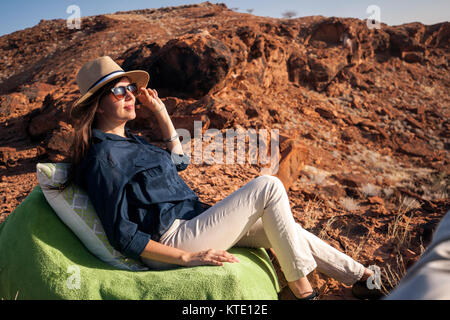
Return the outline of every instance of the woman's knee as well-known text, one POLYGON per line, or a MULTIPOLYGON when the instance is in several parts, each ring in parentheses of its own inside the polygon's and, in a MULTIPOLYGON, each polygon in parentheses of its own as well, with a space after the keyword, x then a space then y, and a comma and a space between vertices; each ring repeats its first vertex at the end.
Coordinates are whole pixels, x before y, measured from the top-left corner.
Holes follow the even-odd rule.
POLYGON ((274 200, 276 199, 280 199, 287 196, 287 193, 283 183, 278 177, 270 175, 262 175, 257 178, 261 184, 263 189, 267 188, 270 191, 267 195, 269 200, 270 199, 274 200))
POLYGON ((263 183, 268 184, 272 184, 275 188, 280 190, 282 191, 286 191, 286 190, 283 183, 278 177, 270 175, 262 175, 257 178, 263 181, 263 183))

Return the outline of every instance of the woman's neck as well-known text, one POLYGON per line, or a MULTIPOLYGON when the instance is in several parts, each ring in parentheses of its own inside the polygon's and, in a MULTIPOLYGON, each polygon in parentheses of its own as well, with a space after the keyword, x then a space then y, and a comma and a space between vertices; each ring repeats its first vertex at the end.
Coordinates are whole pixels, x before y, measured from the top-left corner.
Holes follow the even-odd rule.
POLYGON ((122 125, 114 127, 99 126, 95 126, 95 128, 100 130, 106 133, 114 134, 122 137, 126 138, 125 129, 125 124, 122 125))
POLYGON ((106 131, 103 132, 113 134, 123 137, 126 137, 125 132, 124 130, 110 130, 106 131))

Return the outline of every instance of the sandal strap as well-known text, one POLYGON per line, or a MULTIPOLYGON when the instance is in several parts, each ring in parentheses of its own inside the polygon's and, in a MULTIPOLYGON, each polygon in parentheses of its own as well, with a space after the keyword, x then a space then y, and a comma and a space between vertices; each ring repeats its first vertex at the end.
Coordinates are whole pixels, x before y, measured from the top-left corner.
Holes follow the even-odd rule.
POLYGON ((313 292, 309 295, 307 297, 301 298, 296 298, 299 300, 317 300, 318 296, 318 294, 314 289, 313 292))

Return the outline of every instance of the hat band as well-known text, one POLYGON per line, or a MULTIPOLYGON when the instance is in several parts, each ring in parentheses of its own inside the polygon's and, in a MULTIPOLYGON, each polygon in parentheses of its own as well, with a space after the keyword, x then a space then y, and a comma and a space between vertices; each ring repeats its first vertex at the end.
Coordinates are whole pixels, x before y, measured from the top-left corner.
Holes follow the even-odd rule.
POLYGON ((118 74, 125 74, 125 72, 123 71, 115 71, 101 78, 91 86, 89 88, 87 91, 91 90, 91 89, 99 84, 100 84, 110 79, 114 76, 118 74))

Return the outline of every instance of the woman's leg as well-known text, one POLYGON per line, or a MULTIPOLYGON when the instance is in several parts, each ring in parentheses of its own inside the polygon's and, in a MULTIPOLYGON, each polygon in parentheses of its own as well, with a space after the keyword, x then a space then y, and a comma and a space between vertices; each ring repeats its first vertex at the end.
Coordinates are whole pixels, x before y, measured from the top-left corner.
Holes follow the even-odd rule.
MULTIPOLYGON (((369 272, 364 266, 345 254, 334 248, 313 234, 302 228, 301 225, 297 224, 297 231, 300 237, 303 237, 307 240, 309 248, 317 264, 318 271, 343 283, 349 285, 353 284, 357 281, 362 279, 365 272, 369 272)), ((250 229, 235 245, 237 247, 245 247, 260 248, 258 247, 270 248, 271 244, 265 233, 261 219, 259 219, 250 229)))
MULTIPOLYGON (((309 273, 320 263, 321 271, 347 283, 353 282, 359 279, 364 271, 364 267, 300 227, 295 221, 292 215, 287 194, 281 181, 277 177, 267 175, 256 178, 194 219, 182 223, 176 231, 165 239, 164 244, 192 252, 204 250, 211 248, 226 250, 234 246, 253 246, 243 244, 259 239, 254 243, 254 247, 269 247, 273 248, 277 256, 286 279, 291 284, 297 282, 302 288, 308 288, 309 284, 305 277, 309 273), (257 236, 252 238, 251 233, 257 236)), ((148 262, 150 266, 168 269, 171 265, 148 262)))
MULTIPOLYGON (((164 240, 163 244, 192 252, 200 251, 212 248, 216 249, 227 250, 235 245, 260 218, 272 248, 277 253, 283 273, 288 281, 295 281, 304 277, 315 269, 317 265, 311 253, 307 240, 298 234, 295 221, 292 215, 287 194, 283 184, 277 177, 264 175, 254 179, 195 218, 184 222, 169 236, 164 240)), ((149 262, 150 266, 154 265, 164 266, 163 264, 149 262)))

